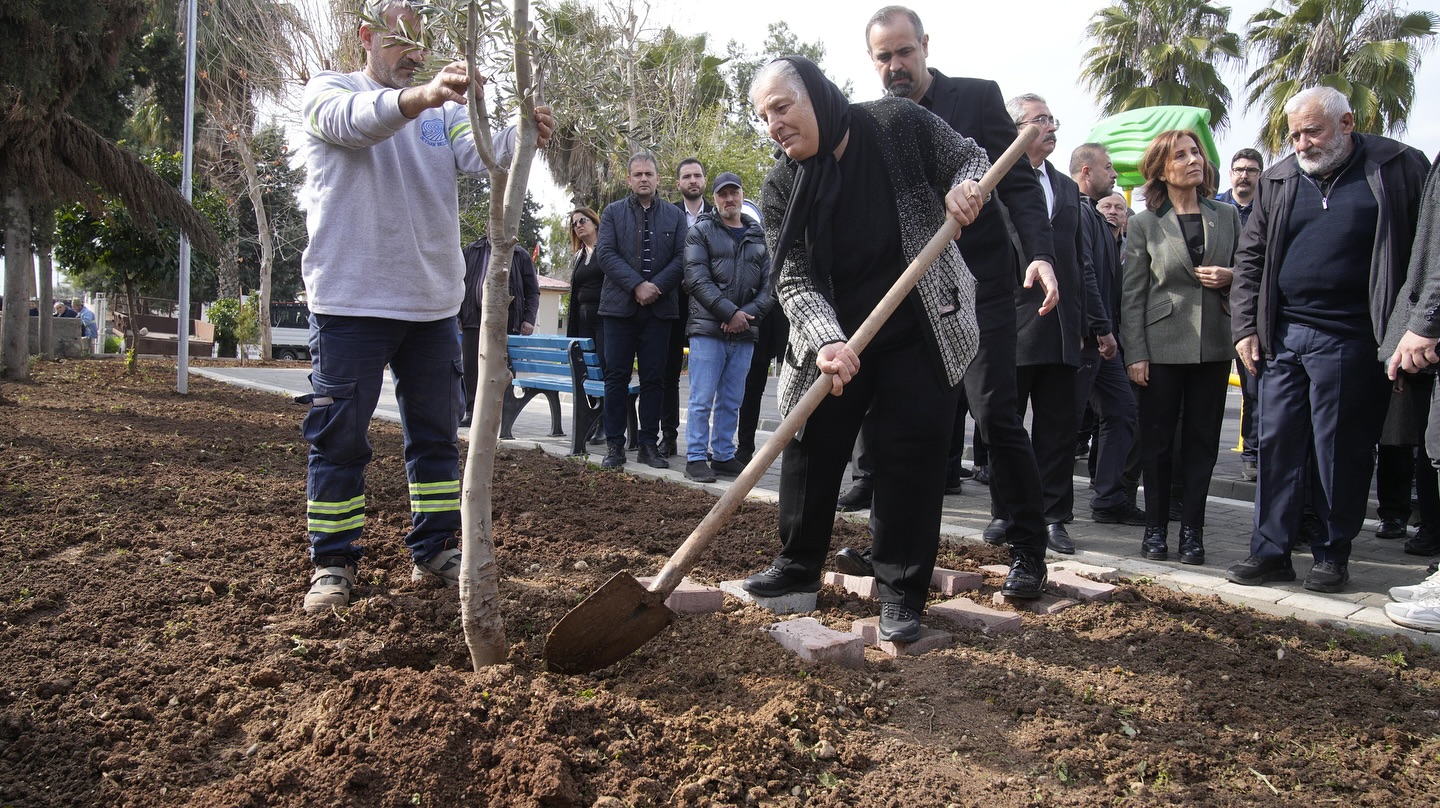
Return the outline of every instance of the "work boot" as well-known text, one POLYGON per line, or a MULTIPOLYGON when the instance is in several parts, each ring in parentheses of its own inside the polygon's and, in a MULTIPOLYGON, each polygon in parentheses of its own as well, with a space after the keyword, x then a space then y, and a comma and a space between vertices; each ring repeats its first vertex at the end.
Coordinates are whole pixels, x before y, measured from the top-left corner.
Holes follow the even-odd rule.
POLYGON ((412 566, 411 582, 419 582, 429 578, 437 579, 447 587, 454 587, 458 585, 461 568, 462 554, 461 550, 457 548, 444 549, 425 561, 415 561, 412 566))
POLYGON ((355 561, 343 556, 323 556, 314 560, 315 568, 310 580, 311 586, 304 599, 303 609, 308 614, 317 614, 348 606, 357 571, 355 561))

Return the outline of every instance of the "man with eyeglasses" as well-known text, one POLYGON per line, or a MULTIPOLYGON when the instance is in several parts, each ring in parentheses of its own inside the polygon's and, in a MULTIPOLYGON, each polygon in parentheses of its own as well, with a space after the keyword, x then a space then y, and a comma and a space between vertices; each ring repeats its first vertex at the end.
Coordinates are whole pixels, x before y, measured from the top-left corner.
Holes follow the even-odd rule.
MULTIPOLYGON (((1263 174, 1257 185, 1254 207, 1240 239, 1231 294, 1233 337, 1246 370, 1259 378, 1258 476, 1250 557, 1228 569, 1227 579, 1247 586, 1296 579, 1290 555, 1308 496, 1322 522, 1310 545, 1315 562, 1304 582, 1305 589, 1332 594, 1346 586, 1351 545, 1365 518, 1374 455, 1392 392, 1381 357, 1389 358, 1405 329, 1389 326, 1407 270, 1428 160, 1418 151, 1390 138, 1358 134, 1348 99, 1334 88, 1318 87, 1300 91, 1283 105, 1294 152, 1263 174)), ((1417 407, 1429 406, 1418 377, 1405 378, 1417 407)))
MULTIPOLYGON (((1038 312, 1043 295, 1040 289, 1019 289, 1014 296, 1017 337, 1016 374, 1019 413, 1032 404, 1031 440, 1040 475, 1042 498, 1049 550, 1072 555, 1076 548, 1064 524, 1074 518, 1073 447, 1078 424, 1076 383, 1084 344, 1094 344, 1101 356, 1114 356, 1115 340, 1097 288, 1088 239, 1090 232, 1083 225, 1079 186, 1065 173, 1058 170, 1048 159, 1056 147, 1059 121, 1054 118, 1044 98, 1032 93, 1011 98, 1005 105, 1018 126, 1035 125, 1043 132, 1028 148, 1025 157, 1045 193, 1055 255, 1054 267, 1061 300, 1054 313, 1041 317, 1038 312)), ((1005 504, 991 497, 996 512, 1003 517, 1005 504)))
MULTIPOLYGON (((1257 150, 1250 148, 1241 148, 1232 158, 1229 172, 1231 188, 1219 194, 1216 200, 1235 205, 1243 228, 1248 219, 1254 206, 1256 185, 1264 166, 1263 158, 1257 150)), ((1255 481, 1257 462, 1255 409, 1257 405, 1257 381, 1255 377, 1245 372, 1243 365, 1237 356, 1236 371, 1241 381, 1242 403, 1241 433, 1242 437, 1242 480, 1255 481)))
MULTIPOLYGON (((1018 284, 1028 289, 1038 282, 1046 293, 1036 311, 1047 315, 1060 300, 1053 266, 1055 253, 1044 192, 1027 162, 1019 160, 1002 179, 995 192, 1003 205, 986 205, 976 220, 964 228, 956 244, 977 282, 975 312, 980 335, 978 352, 964 378, 966 401, 989 452, 990 485, 995 519, 986 532, 988 540, 1011 546, 1012 565, 1001 591, 1008 597, 1039 599, 1047 577, 1044 559, 1047 543, 1039 471, 1031 442, 1019 414, 1016 371, 1017 334, 1015 292, 1018 284), (1012 247, 1010 224, 1019 236, 1023 257, 1012 247)), ((916 12, 902 6, 886 6, 875 13, 866 24, 867 51, 888 95, 910 98, 933 112, 958 132, 975 140, 994 162, 1018 135, 997 83, 984 79, 948 77, 926 66, 929 39, 916 12)), ((952 464, 963 447, 963 429, 955 429, 952 464)))

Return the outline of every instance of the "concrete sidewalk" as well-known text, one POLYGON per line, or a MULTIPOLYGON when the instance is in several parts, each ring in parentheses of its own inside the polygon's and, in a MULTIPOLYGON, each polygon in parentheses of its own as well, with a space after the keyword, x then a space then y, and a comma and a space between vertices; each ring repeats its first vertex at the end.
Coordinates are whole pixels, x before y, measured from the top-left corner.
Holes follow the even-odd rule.
MULTIPOLYGON (((1388 587, 1416 583, 1425 577, 1429 559, 1403 554, 1403 540, 1376 540, 1373 517, 1355 541, 1350 565, 1351 581, 1345 592, 1332 595, 1308 592, 1300 585, 1310 565, 1309 553, 1300 547, 1295 554, 1297 582, 1259 587, 1237 586, 1224 579, 1225 568, 1247 557, 1253 514, 1253 484, 1239 480, 1240 454, 1227 450, 1237 444, 1239 392, 1231 389, 1229 412, 1207 508, 1206 564, 1199 567, 1145 560, 1138 555, 1143 528, 1095 523, 1089 517, 1088 478, 1075 477, 1076 520, 1067 526, 1080 550, 1073 556, 1049 555, 1049 562, 1072 561, 1114 569, 1127 578, 1146 578, 1196 596, 1215 595, 1230 603, 1248 605, 1264 613, 1375 633, 1394 633, 1440 647, 1440 633, 1429 634, 1399 627, 1384 616, 1388 587)), ((310 393, 307 368, 241 367, 192 367, 193 374, 243 387, 292 396, 310 393)), ((981 541, 980 534, 991 518, 988 488, 967 480, 963 493, 946 496, 942 531, 950 541, 981 541)), ((568 437, 549 437, 549 413, 544 401, 534 401, 518 417, 510 445, 537 446, 552 454, 565 455, 570 447, 568 437)), ((728 482, 700 485, 683 478, 683 458, 672 458, 670 470, 656 470, 634 461, 633 451, 625 472, 665 478, 682 484, 722 491, 728 482)), ((762 408, 760 441, 780 423, 772 378, 762 408)), ((772 502, 778 497, 778 462, 762 478, 750 496, 772 502)), ((376 416, 398 422, 393 386, 388 374, 376 416)), ((589 462, 598 463, 603 456, 603 445, 589 455, 589 462)), ((565 423, 569 424, 568 399, 562 395, 565 423)), ((682 402, 687 393, 687 380, 682 376, 682 402)), ((864 510, 853 517, 863 521, 869 514, 864 510)), ((1172 552, 1176 549, 1175 529, 1171 531, 1172 552)))

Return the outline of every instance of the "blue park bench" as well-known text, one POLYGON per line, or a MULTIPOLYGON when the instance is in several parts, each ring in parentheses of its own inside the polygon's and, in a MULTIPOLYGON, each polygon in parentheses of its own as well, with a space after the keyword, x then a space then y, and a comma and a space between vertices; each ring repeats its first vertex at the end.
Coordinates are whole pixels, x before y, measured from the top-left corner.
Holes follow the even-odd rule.
MULTIPOLYGON (((560 393, 570 393, 572 403, 571 434, 571 455, 587 454, 586 442, 593 424, 602 419, 604 390, 603 374, 593 339, 548 335, 510 335, 506 341, 510 362, 515 374, 503 403, 500 438, 513 439, 512 428, 521 411, 536 395, 544 395, 549 403, 551 418, 551 436, 565 436, 561 418, 560 393)), ((627 419, 630 449, 636 446, 637 422, 635 406, 640 386, 632 381, 628 386, 627 419)))

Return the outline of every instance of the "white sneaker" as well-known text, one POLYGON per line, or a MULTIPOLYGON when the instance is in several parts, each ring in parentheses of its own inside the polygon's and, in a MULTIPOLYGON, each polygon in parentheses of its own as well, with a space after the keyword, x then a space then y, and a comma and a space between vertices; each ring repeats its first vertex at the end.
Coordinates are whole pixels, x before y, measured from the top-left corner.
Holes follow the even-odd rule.
POLYGON ((1436 572, 1417 585, 1392 587, 1389 591, 1390 600, 1401 603, 1408 603, 1440 595, 1440 572, 1436 572))
POLYGON ((1407 603, 1396 603, 1386 604, 1385 609, 1387 616, 1394 622, 1404 627, 1426 631, 1440 631, 1440 597, 1433 596, 1423 600, 1407 603))

